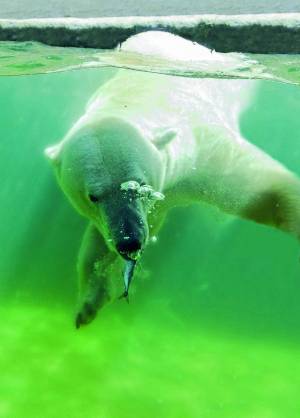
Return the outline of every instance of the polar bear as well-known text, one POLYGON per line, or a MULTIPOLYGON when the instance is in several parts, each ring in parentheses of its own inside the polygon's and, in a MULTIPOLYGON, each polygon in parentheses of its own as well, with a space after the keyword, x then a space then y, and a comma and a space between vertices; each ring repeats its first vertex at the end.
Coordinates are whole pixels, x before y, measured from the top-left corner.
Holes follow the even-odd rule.
MULTIPOLYGON (((254 86, 251 81, 196 79, 133 71, 122 69, 97 91, 89 102, 84 114, 70 130, 59 144, 47 148, 46 153, 52 162, 60 186, 76 210, 89 220, 79 254, 80 303, 76 317, 76 327, 92 322, 100 308, 115 296, 112 289, 113 266, 121 262, 125 263, 125 295, 127 295, 135 264, 152 236, 156 235, 169 209, 177 205, 186 205, 193 202, 206 201, 231 214, 275 227, 299 237, 300 231, 300 180, 281 164, 244 139, 239 130, 239 117, 254 86)), ((216 60, 222 64, 227 58, 204 47, 168 33, 152 31, 136 35, 128 39, 121 47, 121 51, 148 54, 156 57, 174 60, 216 60)))

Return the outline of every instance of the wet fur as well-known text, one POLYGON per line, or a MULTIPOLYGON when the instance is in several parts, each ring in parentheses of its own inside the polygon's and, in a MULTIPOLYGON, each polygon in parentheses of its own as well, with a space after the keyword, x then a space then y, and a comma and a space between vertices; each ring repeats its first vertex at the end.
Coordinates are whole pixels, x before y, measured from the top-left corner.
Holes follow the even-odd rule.
MULTIPOLYGON (((126 71, 122 70, 100 89, 89 103, 86 112, 72 128, 61 143, 47 150, 62 188, 76 209, 90 220, 81 245, 78 264, 79 281, 79 304, 75 322, 77 327, 90 322, 95 318, 98 310, 118 295, 114 294, 114 268, 120 266, 121 260, 108 238, 114 226, 104 221, 120 201, 120 184, 129 180, 138 180, 143 176, 143 181, 165 194, 165 198, 148 217, 150 235, 156 235, 170 209, 175 206, 205 201, 231 214, 280 229, 300 238, 300 180, 281 164, 256 147, 247 142, 239 132, 238 119, 243 107, 243 92, 253 89, 252 83, 209 80, 196 80, 126 71), (83 192, 86 183, 95 187, 107 187, 97 213, 83 192), (106 213, 100 211, 100 207, 106 207, 106 213)), ((135 40, 142 43, 145 36, 161 47, 160 33, 139 34, 135 40)), ((166 50, 171 46, 176 51, 176 37, 166 33, 162 38, 167 39, 166 50)), ((203 53, 201 49, 195 49, 195 55, 203 53)))

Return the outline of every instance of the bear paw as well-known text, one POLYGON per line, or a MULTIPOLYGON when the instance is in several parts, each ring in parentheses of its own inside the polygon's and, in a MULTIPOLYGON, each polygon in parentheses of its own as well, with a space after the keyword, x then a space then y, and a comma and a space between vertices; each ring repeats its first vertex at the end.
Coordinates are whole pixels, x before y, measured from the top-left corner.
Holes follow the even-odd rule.
POLYGON ((93 321, 95 318, 97 314, 98 306, 95 305, 90 302, 85 302, 82 307, 79 311, 76 316, 75 323, 76 328, 79 329, 82 325, 86 325, 93 321))

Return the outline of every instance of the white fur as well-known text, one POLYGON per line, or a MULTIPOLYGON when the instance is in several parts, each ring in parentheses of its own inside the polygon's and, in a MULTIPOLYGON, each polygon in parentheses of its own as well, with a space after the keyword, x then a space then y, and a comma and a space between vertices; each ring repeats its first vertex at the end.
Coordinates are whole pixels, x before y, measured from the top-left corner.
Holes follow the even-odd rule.
MULTIPOLYGON (((51 156, 57 157, 65 142, 69 140, 87 124, 100 123, 101 119, 109 117, 120 118, 138 129, 144 140, 156 145, 164 162, 164 177, 159 189, 166 191, 175 187, 193 199, 205 199, 228 211, 236 213, 260 192, 274 186, 280 176, 289 176, 288 171, 279 163, 246 141, 241 135, 239 129, 239 118, 255 88, 255 82, 243 80, 227 80, 193 79, 138 72, 127 70, 121 70, 113 78, 100 88, 89 103, 85 113, 68 133, 60 147, 50 152, 51 156)), ((212 55, 207 48, 168 33, 152 31, 133 36, 120 47, 125 51, 139 52, 182 60, 189 59, 206 59, 212 55)))
MULTIPOLYGON (((85 113, 71 129, 59 146, 48 149, 48 155, 55 161, 60 185, 78 211, 91 220, 106 242, 107 247, 112 249, 109 243, 110 231, 104 226, 105 218, 88 199, 88 193, 104 190, 117 190, 122 183, 132 180, 140 173, 144 173, 148 184, 165 195, 165 199, 161 204, 159 217, 153 218, 151 224, 160 224, 165 212, 174 205, 204 200, 217 206, 226 212, 271 224, 299 236, 300 227, 299 180, 282 165, 244 139, 239 131, 239 118, 255 89, 255 83, 250 81, 195 79, 124 70, 120 70, 112 79, 102 86, 89 102, 85 113), (268 204, 259 206, 264 196, 272 196, 268 204)), ((207 48, 167 33, 150 32, 133 36, 120 47, 125 51, 150 54, 168 59, 187 60, 211 58, 212 54, 207 48)), ((92 226, 84 241, 94 240, 101 249, 94 230, 92 226)), ((102 242, 102 258, 109 260, 106 247, 102 242)), ((227 57, 214 56, 222 64, 227 57)), ((93 244, 89 244, 89 248, 94 248, 93 244)))

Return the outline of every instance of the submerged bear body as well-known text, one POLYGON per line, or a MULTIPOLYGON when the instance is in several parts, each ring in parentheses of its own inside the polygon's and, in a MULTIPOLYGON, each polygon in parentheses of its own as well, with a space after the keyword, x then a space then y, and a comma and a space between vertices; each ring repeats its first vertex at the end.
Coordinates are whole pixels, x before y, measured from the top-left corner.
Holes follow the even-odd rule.
MULTIPOLYGON (((229 213, 279 228, 298 237, 300 208, 299 201, 300 184, 298 178, 279 163, 244 139, 239 130, 239 118, 254 87, 251 81, 193 79, 125 70, 121 70, 97 91, 89 102, 85 113, 67 134, 61 143, 47 150, 48 156, 52 159, 59 184, 75 208, 90 221, 82 246, 79 261, 79 273, 81 280, 81 302, 76 321, 77 326, 90 322, 95 317, 97 310, 112 297, 108 283, 110 270, 114 262, 122 259, 132 262, 141 254, 152 234, 156 234, 168 210, 174 206, 200 201, 206 201, 229 213), (165 199, 157 198, 163 194, 165 199)), ((150 53, 160 57, 176 59, 210 59, 210 50, 170 34, 155 32, 149 32, 131 37, 121 48, 126 51, 150 53)))

